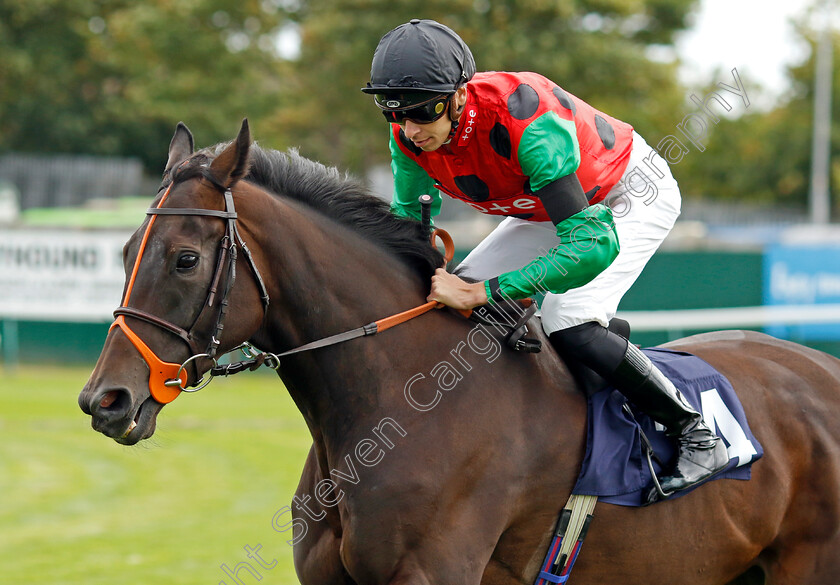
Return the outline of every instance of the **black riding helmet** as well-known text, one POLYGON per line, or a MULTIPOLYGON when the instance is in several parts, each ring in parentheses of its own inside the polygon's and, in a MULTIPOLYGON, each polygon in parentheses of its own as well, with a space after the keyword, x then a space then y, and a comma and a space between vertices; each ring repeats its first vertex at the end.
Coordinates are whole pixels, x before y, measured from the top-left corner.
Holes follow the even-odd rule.
POLYGON ((395 111, 412 109, 430 102, 437 96, 445 97, 452 94, 462 85, 472 78, 476 69, 473 56, 469 48, 459 36, 449 28, 433 20, 414 19, 407 23, 399 26, 384 35, 377 46, 372 60, 370 81, 361 91, 374 95, 377 105, 385 111, 395 111))

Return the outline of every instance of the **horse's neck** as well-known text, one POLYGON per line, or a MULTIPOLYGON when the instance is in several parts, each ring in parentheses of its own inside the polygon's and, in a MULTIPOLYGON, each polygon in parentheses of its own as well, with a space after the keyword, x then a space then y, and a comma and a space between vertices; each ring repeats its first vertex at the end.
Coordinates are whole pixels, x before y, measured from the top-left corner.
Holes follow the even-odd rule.
MULTIPOLYGON (((574 427, 553 416, 543 421, 546 412, 583 415, 585 408, 580 397, 562 390, 571 388, 571 380, 556 356, 544 355, 538 360, 507 351, 491 331, 483 330, 450 311, 433 311, 407 324, 399 325, 380 334, 286 357, 282 359, 281 376, 312 432, 322 471, 329 460, 343 457, 350 443, 356 444, 389 417, 413 432, 428 434, 431 420, 448 429, 465 420, 485 420, 488 411, 497 413, 496 400, 502 400, 509 384, 518 393, 509 408, 523 419, 536 417, 538 426, 574 427), (457 378, 462 376, 458 392, 447 392, 447 408, 436 416, 425 414, 457 378)), ((275 353, 319 339, 344 332, 423 304, 428 290, 405 264, 348 229, 338 227, 312 211, 293 205, 273 223, 259 242, 264 260, 271 269, 270 287, 271 303, 261 336, 254 339, 257 345, 275 353)), ((476 438, 485 431, 476 429, 476 438)))
POLYGON ((282 306, 277 307, 284 317, 277 322, 281 340, 294 346, 360 326, 424 302, 424 293, 417 277, 400 261, 351 230, 303 209, 303 214, 291 219, 291 223, 280 229, 275 257, 284 259, 280 262, 282 273, 274 284, 279 287, 282 306))
MULTIPOLYGON (((305 208, 292 204, 269 230, 273 236, 261 244, 274 272, 270 285, 272 299, 263 334, 266 338, 256 340, 259 345, 273 352, 279 352, 359 327, 426 302, 417 277, 400 261, 349 229, 334 223, 305 208)), ((281 374, 298 406, 311 426, 330 412, 341 411, 345 402, 352 401, 354 409, 365 408, 364 401, 372 409, 378 401, 376 380, 381 378, 380 368, 390 368, 389 362, 369 359, 367 340, 359 339, 333 347, 304 352, 284 359, 281 374)))
MULTIPOLYGON (((563 429, 561 434, 542 433, 532 442, 541 466, 551 465, 564 453, 581 453, 586 406, 582 398, 572 390, 572 380, 558 358, 548 352, 541 357, 510 352, 490 329, 483 329, 453 312, 442 310, 429 313, 376 335, 283 358, 280 374, 311 432, 320 477, 330 477, 331 468, 349 470, 345 462, 363 446, 374 444, 390 449, 401 444, 401 457, 425 456, 417 451, 445 440, 458 441, 457 454, 445 456, 461 463, 469 455, 510 449, 510 443, 519 443, 517 427, 502 433, 507 420, 528 421, 524 429, 563 429)), ((272 307, 266 324, 274 346, 259 344, 275 352, 358 327, 424 303, 427 290, 407 266, 346 229, 334 229, 312 214, 304 213, 270 229, 277 234, 269 249, 273 258, 272 307)), ((386 473, 399 458, 392 458, 377 473, 386 473)))

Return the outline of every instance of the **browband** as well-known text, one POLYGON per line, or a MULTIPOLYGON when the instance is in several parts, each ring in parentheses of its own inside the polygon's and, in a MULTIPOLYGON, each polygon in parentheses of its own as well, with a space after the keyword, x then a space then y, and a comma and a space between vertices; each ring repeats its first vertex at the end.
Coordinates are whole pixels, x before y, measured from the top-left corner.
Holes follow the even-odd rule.
POLYGON ((149 208, 146 212, 147 215, 184 215, 207 216, 216 217, 224 219, 236 219, 238 214, 234 211, 213 210, 196 208, 149 208))

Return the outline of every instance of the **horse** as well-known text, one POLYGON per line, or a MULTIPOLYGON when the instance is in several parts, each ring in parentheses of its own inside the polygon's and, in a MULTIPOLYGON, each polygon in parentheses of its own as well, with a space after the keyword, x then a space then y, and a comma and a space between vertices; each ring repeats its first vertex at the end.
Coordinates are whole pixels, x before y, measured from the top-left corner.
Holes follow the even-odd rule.
MULTIPOLYGON (((302 585, 519 585, 535 581, 559 510, 572 489, 584 455, 587 405, 564 363, 552 350, 526 354, 505 349, 494 333, 450 309, 433 310, 386 331, 280 357, 277 371, 309 428, 313 442, 290 510, 296 571, 302 585)), ((163 405, 201 380, 219 355, 247 340, 275 357, 302 345, 425 304, 431 274, 445 262, 420 223, 391 215, 387 203, 367 193, 358 181, 297 154, 263 149, 252 142, 246 119, 234 141, 194 152, 192 133, 180 123, 171 141, 164 179, 149 214, 124 247, 127 291, 79 403, 95 429, 129 446, 151 436, 163 405)), ((572 576, 579 585, 622 582, 626 585, 655 583, 805 585, 835 582, 840 567, 840 359, 753 331, 724 331, 692 336, 666 345, 704 358, 731 381, 766 455, 754 464, 750 481, 715 480, 681 497, 643 508, 600 504, 572 576)), ((533 334, 546 341, 537 324, 533 334)))

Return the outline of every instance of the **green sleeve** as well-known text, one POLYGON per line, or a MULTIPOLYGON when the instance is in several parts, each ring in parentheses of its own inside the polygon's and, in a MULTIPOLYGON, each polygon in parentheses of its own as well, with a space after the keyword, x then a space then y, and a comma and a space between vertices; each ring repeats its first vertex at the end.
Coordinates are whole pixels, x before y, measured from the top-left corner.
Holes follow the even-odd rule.
POLYGON ((392 131, 390 140, 391 166, 394 179, 394 194, 390 209, 395 215, 413 218, 419 221, 421 217, 420 206, 418 199, 420 195, 427 194, 432 196, 431 216, 435 217, 440 213, 441 203, 441 197, 439 191, 434 186, 434 181, 419 164, 407 156, 400 148, 392 131))
POLYGON ((560 294, 588 283, 609 266, 618 255, 619 246, 611 209, 600 203, 589 207, 557 224, 558 245, 519 270, 505 273, 498 277, 498 291, 494 291, 490 281, 485 281, 485 289, 491 302, 497 302, 505 296, 514 299, 529 297, 539 292, 548 292, 560 294))
POLYGON ((580 153, 574 121, 561 119, 554 111, 548 111, 530 124, 523 132, 517 152, 519 163, 524 175, 530 178, 530 184, 533 191, 537 191, 546 185, 562 177, 572 174, 578 169, 580 162, 580 153))

